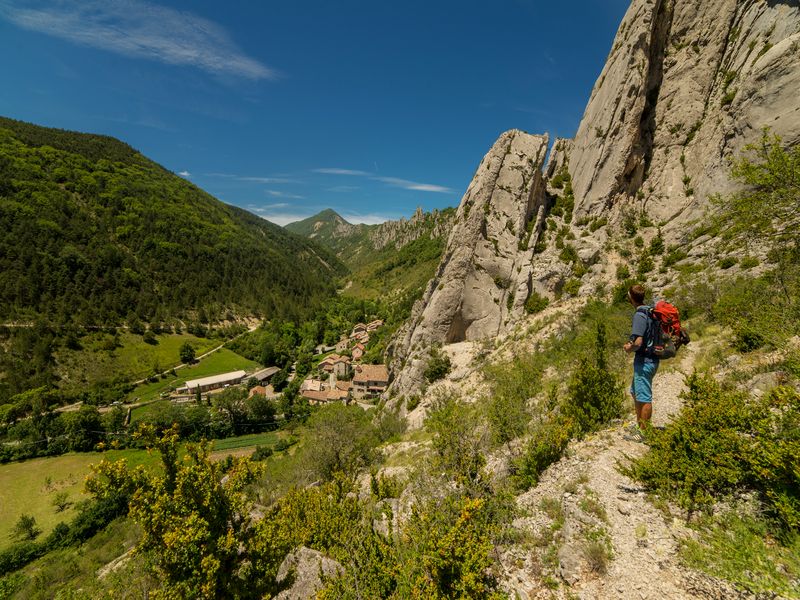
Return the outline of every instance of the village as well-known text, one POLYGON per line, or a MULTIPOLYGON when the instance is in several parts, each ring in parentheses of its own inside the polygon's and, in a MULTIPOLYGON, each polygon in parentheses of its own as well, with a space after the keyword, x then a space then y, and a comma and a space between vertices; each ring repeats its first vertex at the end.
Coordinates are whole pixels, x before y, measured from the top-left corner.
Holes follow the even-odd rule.
MULTIPOLYGON (((335 346, 318 345, 315 349, 315 355, 322 358, 300 385, 298 393, 312 405, 321 405, 333 402, 353 403, 367 403, 379 397, 387 389, 389 381, 387 367, 382 364, 367 364, 361 363, 372 335, 385 324, 379 319, 366 324, 357 322, 349 335, 344 335, 335 346)), ((232 387, 240 387, 249 390, 249 397, 260 395, 270 399, 278 398, 282 393, 275 390, 271 382, 274 376, 281 371, 281 367, 272 366, 249 372, 240 370, 189 380, 169 394, 171 401, 181 404, 195 402, 201 395, 212 396, 232 387)), ((287 381, 291 381, 296 377, 293 365, 287 381)))

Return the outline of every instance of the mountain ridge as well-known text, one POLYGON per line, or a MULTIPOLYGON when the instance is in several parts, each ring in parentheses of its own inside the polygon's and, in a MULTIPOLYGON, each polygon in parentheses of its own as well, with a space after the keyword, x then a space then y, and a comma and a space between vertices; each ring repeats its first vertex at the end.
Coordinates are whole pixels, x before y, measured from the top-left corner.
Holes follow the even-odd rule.
POLYGON ((42 315, 57 323, 120 324, 132 314, 146 321, 203 313, 217 318, 229 312, 242 315, 297 314, 300 298, 305 305, 334 292, 333 278, 345 273, 345 268, 330 251, 240 208, 223 203, 115 138, 42 127, 0 116, 0 219, 4 232, 0 252, 3 257, 0 296, 3 320, 42 315))

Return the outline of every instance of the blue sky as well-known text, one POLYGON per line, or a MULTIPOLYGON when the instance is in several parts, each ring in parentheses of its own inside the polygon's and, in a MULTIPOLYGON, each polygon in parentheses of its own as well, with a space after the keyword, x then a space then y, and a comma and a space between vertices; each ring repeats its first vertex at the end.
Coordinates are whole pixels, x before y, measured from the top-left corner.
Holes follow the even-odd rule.
POLYGON ((458 205, 479 161, 500 133, 511 128, 566 137, 573 136, 592 87, 602 67, 629 0, 499 0, 495 2, 416 0, 399 2, 298 0, 294 2, 94 0, 0 0, 0 43, 4 80, 0 93, 0 114, 44 125, 114 135, 221 199, 282 224, 331 207, 353 222, 373 222, 410 215, 418 204, 427 210, 458 205))

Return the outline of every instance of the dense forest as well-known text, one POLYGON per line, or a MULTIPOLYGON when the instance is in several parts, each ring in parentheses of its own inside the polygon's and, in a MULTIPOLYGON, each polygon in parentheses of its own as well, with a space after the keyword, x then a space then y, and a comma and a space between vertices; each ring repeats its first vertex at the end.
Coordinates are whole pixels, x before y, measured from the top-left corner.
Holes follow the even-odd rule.
POLYGON ((4 233, 0 241, 0 320, 29 321, 41 315, 54 324, 119 325, 130 320, 163 322, 176 318, 259 315, 294 319, 307 315, 319 301, 333 293, 336 277, 346 270, 331 252, 243 210, 218 201, 189 182, 164 169, 114 138, 46 128, 0 117, 0 225, 4 233))

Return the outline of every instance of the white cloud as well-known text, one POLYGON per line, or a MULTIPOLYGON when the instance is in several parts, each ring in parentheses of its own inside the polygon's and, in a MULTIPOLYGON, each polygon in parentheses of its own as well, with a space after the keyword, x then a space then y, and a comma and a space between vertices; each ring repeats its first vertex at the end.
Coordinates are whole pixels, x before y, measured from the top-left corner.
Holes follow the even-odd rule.
POLYGON ((189 178, 191 177, 191 173, 185 170, 183 171, 178 172, 178 175, 185 178, 189 178))
POLYGON ((0 16, 20 27, 47 34, 80 44, 106 50, 133 57, 148 59, 179 66, 192 66, 216 74, 231 75, 255 80, 276 78, 276 72, 243 52, 231 39, 227 32, 214 22, 185 11, 180 11, 141 0, 62 0, 53 4, 40 1, 0 0, 0 16))
POLYGON ((392 186, 417 191, 440 193, 453 193, 452 189, 439 185, 424 183, 420 183, 398 178, 390 177, 373 177, 374 180, 386 183, 392 186))
POLYGON ((297 195, 275 190, 265 190, 266 194, 273 197, 293 199, 304 199, 304 196, 297 195))
POLYGON ((365 171, 357 170, 346 169, 336 168, 320 168, 316 169, 312 169, 314 173, 327 174, 339 175, 358 176, 368 176, 371 174, 365 171))
POLYGON ((333 186, 335 187, 327 188, 326 192, 327 191, 337 193, 344 193, 356 191, 360 189, 358 186, 333 186))
MULTIPOLYGON (((275 204, 252 210, 263 218, 278 225, 284 226, 290 223, 302 220, 314 215, 319 211, 310 209, 308 212, 296 212, 280 210, 282 208, 287 208, 288 205, 275 204)), ((379 224, 399 217, 395 216, 374 214, 357 214, 341 212, 342 217, 351 223, 379 224)))
POLYGON ((215 177, 231 179, 239 181, 269 184, 280 184, 301 183, 299 181, 281 177, 243 176, 217 172, 213 172, 204 174, 209 177, 215 177))
POLYGON ((311 171, 315 173, 339 175, 358 176, 366 177, 374 181, 385 183, 391 186, 416 191, 439 193, 453 193, 452 189, 444 186, 427 183, 422 183, 394 177, 385 177, 359 170, 336 168, 318 168, 311 171))
POLYGON ((355 224, 363 223, 364 224, 379 224, 391 220, 399 218, 395 216, 369 214, 365 215, 359 214, 342 213, 342 217, 349 222, 355 224))

